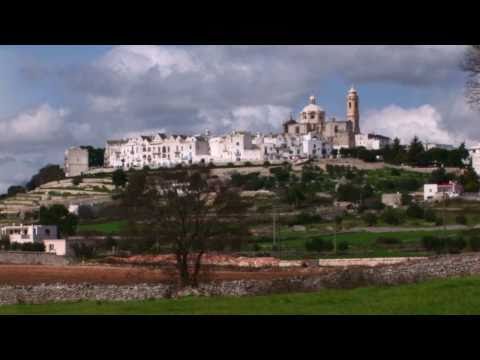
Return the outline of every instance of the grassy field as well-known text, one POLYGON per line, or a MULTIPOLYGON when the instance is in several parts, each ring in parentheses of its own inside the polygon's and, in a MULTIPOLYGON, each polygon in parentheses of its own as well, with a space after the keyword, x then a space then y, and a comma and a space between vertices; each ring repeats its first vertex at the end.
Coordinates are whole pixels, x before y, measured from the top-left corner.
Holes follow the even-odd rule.
MULTIPOLYGON (((400 239, 404 244, 410 245, 419 244, 422 237, 432 235, 440 235, 444 233, 443 230, 427 230, 423 231, 410 231, 388 232, 375 233, 371 232, 361 232, 343 233, 337 234, 337 242, 346 241, 353 246, 369 248, 376 245, 376 240, 380 237, 400 239)), ((287 228, 282 228, 279 233, 279 243, 287 248, 296 249, 304 248, 306 241, 315 236, 319 236, 327 240, 333 240, 334 235, 325 235, 314 230, 309 230, 305 232, 295 232, 287 228)), ((458 231, 447 231, 446 233, 450 235, 453 234, 458 233, 458 231)))
POLYGON ((97 231, 106 234, 116 234, 119 232, 126 226, 127 222, 126 220, 122 220, 118 221, 114 221, 106 223, 92 224, 81 224, 77 227, 80 232, 85 231, 97 231))
POLYGON ((317 293, 258 296, 235 298, 228 297, 202 298, 189 297, 176 300, 156 300, 121 302, 87 302, 35 305, 0 306, 0 314, 164 314, 326 314, 441 314, 480 314, 480 277, 467 277, 436 280, 423 283, 390 287, 374 287, 349 290, 326 290, 317 293))

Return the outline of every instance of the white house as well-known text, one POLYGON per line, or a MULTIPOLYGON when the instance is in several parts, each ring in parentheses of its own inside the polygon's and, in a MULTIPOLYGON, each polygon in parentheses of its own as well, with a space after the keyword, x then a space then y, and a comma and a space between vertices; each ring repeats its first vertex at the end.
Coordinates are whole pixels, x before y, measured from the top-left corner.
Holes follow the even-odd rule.
POLYGON ((2 236, 8 236, 10 242, 22 243, 26 243, 41 242, 45 239, 54 239, 58 237, 57 226, 55 225, 25 225, 22 224, 18 225, 8 225, 1 227, 0 231, 2 236))
POLYGON ((448 198, 453 198, 457 197, 463 193, 463 188, 459 183, 452 181, 447 182, 449 183, 435 184, 424 184, 424 201, 433 200, 442 200, 445 196, 448 198))
POLYGON ((43 242, 45 246, 45 252, 47 253, 54 254, 60 256, 66 256, 71 254, 71 248, 67 246, 67 240, 65 239, 44 239, 43 242))

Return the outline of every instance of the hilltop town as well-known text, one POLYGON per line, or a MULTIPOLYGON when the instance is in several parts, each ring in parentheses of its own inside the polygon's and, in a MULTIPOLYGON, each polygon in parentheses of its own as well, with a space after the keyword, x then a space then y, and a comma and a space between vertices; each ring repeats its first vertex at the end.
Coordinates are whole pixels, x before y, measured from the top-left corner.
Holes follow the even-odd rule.
MULTIPOLYGON (((229 163, 243 163, 262 164, 266 161, 279 164, 284 161, 295 162, 313 159, 331 158, 337 156, 341 149, 348 149, 356 147, 363 147, 369 150, 378 150, 390 144, 391 138, 376 134, 362 134, 360 130, 360 122, 359 95, 352 85, 346 97, 346 119, 340 121, 334 118, 327 120, 325 109, 317 105, 315 96, 310 96, 308 103, 300 112, 296 120, 292 116, 284 122, 279 134, 253 134, 244 130, 220 136, 212 136, 208 130, 203 135, 184 135, 150 134, 124 139, 108 140, 105 147, 103 169, 121 168, 125 170, 147 166, 153 168, 182 165, 203 164, 225 165, 229 163)), ((89 172, 88 149, 73 147, 65 151, 65 171, 68 178, 89 172)), ((95 172, 102 171, 95 168, 95 172)))
MULTIPOLYGON (((66 292, 75 291, 75 296, 66 296, 65 300, 105 297, 109 299, 158 298, 202 293, 210 295, 266 294, 294 286, 291 279, 301 277, 297 291, 317 290, 324 287, 360 286, 344 283, 347 271, 369 279, 374 284, 413 282, 417 277, 436 278, 445 272, 453 276, 463 271, 480 272, 473 264, 478 260, 480 240, 476 233, 480 224, 480 184, 479 180, 480 148, 426 143, 415 137, 409 145, 385 136, 361 131, 360 100, 358 92, 353 87, 347 92, 345 120, 328 117, 313 95, 295 119, 293 115, 284 121, 277 134, 250 133, 244 130, 217 136, 207 131, 201 135, 148 134, 131 138, 107 140, 105 150, 89 146, 73 147, 66 149, 64 167, 49 165, 41 169, 24 188, 16 185, 0 202, 1 262, 6 263, 5 280, 13 283, 46 281, 48 285, 62 278, 66 292), (175 243, 183 235, 176 232, 186 223, 185 231, 195 241, 200 241, 207 225, 216 229, 209 243, 175 243), (203 265, 221 285, 213 285, 195 270, 200 253, 203 265), (29 264, 28 276, 7 264, 29 264), (85 282, 93 282, 98 286, 92 294, 82 287, 85 282), (134 293, 121 287, 148 283, 134 293), (104 283, 117 286, 115 293, 105 292, 104 283), (412 269, 412 278, 400 276, 405 268, 412 269), (176 271, 181 287, 170 284, 176 271), (183 274, 178 264, 180 256, 185 256, 183 274), (183 291, 187 285, 200 290, 183 291), (436 257, 450 253, 457 257, 436 257), (312 276, 319 282, 309 284, 312 276)), ((56 290, 41 285, 42 301, 58 300, 56 290)))

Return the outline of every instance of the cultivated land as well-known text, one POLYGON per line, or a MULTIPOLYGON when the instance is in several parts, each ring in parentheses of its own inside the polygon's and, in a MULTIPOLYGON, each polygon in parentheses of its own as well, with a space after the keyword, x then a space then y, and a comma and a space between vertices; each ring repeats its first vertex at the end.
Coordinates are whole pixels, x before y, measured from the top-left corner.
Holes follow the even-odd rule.
POLYGON ((270 314, 313 314, 349 315, 354 314, 418 314, 422 315, 439 314, 480 314, 480 276, 429 281, 418 284, 387 287, 371 287, 348 290, 324 290, 318 293, 277 295, 234 298, 229 297, 197 298, 191 297, 172 300, 158 300, 115 302, 85 302, 38 305, 10 305, 0 307, 0 314, 169 314, 270 314))
MULTIPOLYGON (((53 284, 61 283, 70 284, 79 284, 83 283, 100 284, 129 285, 141 283, 147 283, 151 284, 171 282, 173 277, 172 273, 164 270, 147 268, 148 267, 118 266, 100 266, 96 265, 72 266, 17 265, 5 265, 0 265, 0 285, 20 285, 53 284)), ((266 280, 280 278, 286 278, 298 275, 318 274, 327 272, 332 270, 318 268, 313 268, 309 269, 296 269, 282 270, 268 269, 260 271, 256 270, 222 270, 212 271, 208 273, 208 280, 266 280)))

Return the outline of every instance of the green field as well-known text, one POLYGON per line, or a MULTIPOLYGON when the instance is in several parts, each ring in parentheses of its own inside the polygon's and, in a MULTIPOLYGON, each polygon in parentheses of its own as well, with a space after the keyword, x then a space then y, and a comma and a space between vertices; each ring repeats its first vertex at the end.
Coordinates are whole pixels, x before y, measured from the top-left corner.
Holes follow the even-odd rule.
MULTIPOLYGON (((348 242, 349 248, 346 254, 338 254, 342 257, 356 257, 371 256, 375 257, 386 256, 411 256, 418 255, 422 256, 428 254, 421 247, 421 239, 425 236, 435 235, 439 236, 444 234, 453 235, 460 232, 454 230, 445 232, 437 229, 438 230, 412 231, 384 232, 379 233, 367 232, 360 232, 340 233, 336 235, 337 244, 343 241, 348 242), (377 244, 376 240, 381 237, 388 238, 395 238, 400 240, 401 244, 393 246, 386 246, 377 244)), ((296 251, 301 251, 305 250, 305 242, 314 237, 320 237, 326 240, 334 240, 334 235, 307 226, 307 231, 303 232, 295 232, 286 227, 280 229, 277 242, 282 249, 296 251)), ((272 246, 272 241, 266 236, 260 244, 262 250, 271 250, 272 246)), ((330 257, 328 253, 323 257, 330 257)))
POLYGON ((189 297, 176 300, 156 300, 121 302, 85 302, 38 305, 9 305, 0 307, 0 314, 189 314, 345 314, 461 314, 480 314, 480 277, 473 277, 444 279, 415 284, 390 287, 374 287, 349 290, 326 290, 317 293, 243 297, 239 298, 226 297, 202 298, 189 297))
POLYGON ((91 224, 80 224, 78 227, 78 231, 82 232, 83 231, 95 231, 100 232, 106 234, 116 234, 120 232, 127 224, 127 220, 122 220, 118 221, 114 221, 105 223, 91 224))

